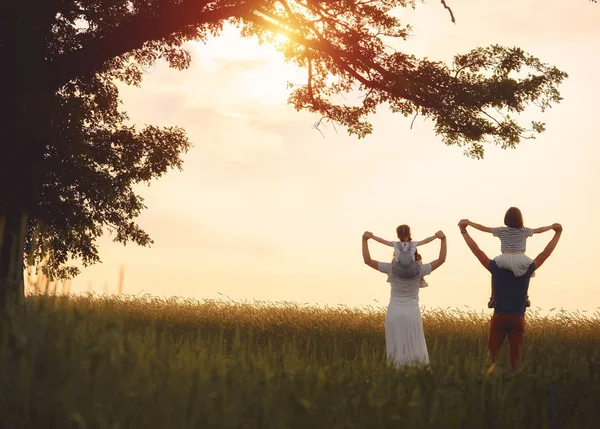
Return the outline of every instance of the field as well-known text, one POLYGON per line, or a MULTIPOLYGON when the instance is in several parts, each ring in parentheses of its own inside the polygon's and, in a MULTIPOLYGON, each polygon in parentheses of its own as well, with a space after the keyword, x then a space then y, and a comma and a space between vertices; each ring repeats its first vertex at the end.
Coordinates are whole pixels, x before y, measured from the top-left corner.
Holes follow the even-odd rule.
POLYGON ((385 364, 384 310, 375 308, 356 309, 303 307, 291 304, 245 303, 150 298, 29 295, 26 314, 4 320, 1 325, 0 364, 0 414, 3 428, 332 428, 600 428, 600 318, 585 318, 577 314, 558 313, 552 317, 529 316, 524 369, 515 375, 507 370, 506 355, 497 367, 490 371, 486 356, 487 315, 438 310, 423 313, 425 332, 432 363, 430 368, 409 368, 399 372, 385 364))

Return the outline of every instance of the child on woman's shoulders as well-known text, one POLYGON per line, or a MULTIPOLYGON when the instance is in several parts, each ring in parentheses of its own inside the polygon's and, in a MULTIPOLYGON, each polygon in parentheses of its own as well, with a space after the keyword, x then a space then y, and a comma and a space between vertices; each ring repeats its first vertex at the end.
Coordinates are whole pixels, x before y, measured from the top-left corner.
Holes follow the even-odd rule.
MULTIPOLYGON (((417 247, 428 243, 436 239, 436 234, 423 240, 417 241, 412 241, 410 227, 407 225, 399 225, 396 230, 399 241, 389 241, 373 235, 373 239, 380 243, 394 248, 394 256, 392 272, 402 278, 414 278, 419 274, 422 263, 421 258, 417 251, 417 247)), ((420 287, 427 287, 426 281, 422 278, 420 287)))

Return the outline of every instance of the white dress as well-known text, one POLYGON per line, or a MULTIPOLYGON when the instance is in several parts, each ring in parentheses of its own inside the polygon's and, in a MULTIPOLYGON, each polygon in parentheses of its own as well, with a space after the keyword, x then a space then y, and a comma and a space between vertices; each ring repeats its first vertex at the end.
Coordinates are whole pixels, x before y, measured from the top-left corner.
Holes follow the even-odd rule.
MULTIPOLYGON (((390 276, 391 292, 390 302, 387 309, 385 323, 386 349, 388 360, 398 367, 408 364, 414 363, 429 364, 429 358, 423 328, 418 296, 420 282, 422 277, 431 273, 432 269, 431 264, 423 264, 419 276, 409 279, 390 276)), ((392 269, 392 263, 381 263, 377 266, 380 272, 390 274, 392 269)))

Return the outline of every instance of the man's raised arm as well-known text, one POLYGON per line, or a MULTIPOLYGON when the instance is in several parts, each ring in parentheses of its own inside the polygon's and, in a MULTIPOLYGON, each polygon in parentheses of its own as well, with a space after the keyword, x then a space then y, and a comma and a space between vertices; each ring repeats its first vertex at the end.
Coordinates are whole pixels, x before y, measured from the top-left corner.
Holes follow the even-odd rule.
POLYGON ((487 256, 478 246, 473 239, 469 234, 466 228, 471 223, 466 219, 462 219, 458 224, 462 235, 465 241, 472 252, 478 259, 483 266, 487 269, 489 264, 490 260, 487 256))
POLYGON ((555 232, 554 236, 544 249, 534 260, 536 270, 541 266, 552 253, 556 247, 562 233, 562 227, 559 223, 552 224, 552 228, 555 232))

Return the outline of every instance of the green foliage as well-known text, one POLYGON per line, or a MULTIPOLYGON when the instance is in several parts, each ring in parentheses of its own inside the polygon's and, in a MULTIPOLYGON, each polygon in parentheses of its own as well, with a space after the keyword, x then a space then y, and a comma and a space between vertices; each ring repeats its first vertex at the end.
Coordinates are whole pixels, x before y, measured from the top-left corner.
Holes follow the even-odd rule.
POLYGON ((383 2, 358 1, 344 2, 311 2, 281 1, 265 7, 248 17, 247 33, 263 35, 265 30, 286 36, 289 42, 278 43, 287 59, 308 68, 307 83, 295 89, 289 100, 296 109, 306 109, 347 127, 349 133, 362 138, 373 131, 367 117, 376 112, 378 106, 385 106, 405 116, 422 115, 434 121, 436 132, 447 145, 464 146, 466 155, 479 159, 484 157, 484 143, 492 142, 504 148, 515 148, 522 139, 535 138, 544 128, 534 121, 530 126, 523 125, 510 115, 521 113, 530 105, 537 105, 542 111, 561 100, 558 86, 568 75, 516 47, 510 48, 495 45, 485 48, 477 48, 465 54, 455 56, 452 64, 417 58, 413 55, 391 50, 386 42, 391 38, 405 39, 411 30, 392 12, 400 7, 414 6, 414 2, 400 0, 383 2), (353 105, 348 104, 345 95, 350 92, 362 101, 353 105))
POLYGON ((207 301, 202 303, 179 300, 34 296, 28 298, 28 313, 0 324, 0 396, 0 412, 5 429, 65 427, 92 428, 238 427, 253 428, 359 427, 398 428, 597 428, 599 423, 600 376, 599 320, 561 313, 553 318, 529 316, 526 338, 526 360, 523 372, 514 375, 501 366, 488 373, 486 350, 487 316, 470 313, 433 311, 424 313, 424 323, 432 364, 430 368, 407 368, 399 372, 384 363, 383 309, 321 309, 291 305, 247 304, 207 301))
POLYGON ((51 135, 52 149, 46 153, 44 178, 38 207, 31 219, 26 244, 28 265, 43 262, 44 274, 63 278, 76 274, 76 269, 65 264, 72 258, 79 258, 85 265, 99 261, 95 240, 108 228, 115 232, 115 240, 124 243, 130 241, 140 245, 149 245, 152 239, 136 224, 135 219, 144 207, 143 200, 134 190, 135 184, 148 183, 173 167, 182 168, 181 153, 187 151, 189 143, 183 130, 175 127, 162 128, 147 126, 140 130, 122 123, 128 117, 117 110, 117 91, 112 81, 99 78, 82 83, 74 82, 69 84, 56 96, 58 100, 51 135))
MULTIPOLYGON (((99 261, 95 240, 107 230, 115 233, 115 241, 146 246, 152 242, 148 234, 140 228, 135 219, 145 207, 142 198, 133 190, 136 185, 151 182, 173 167, 182 169, 181 155, 191 146, 182 128, 147 126, 140 129, 126 124, 128 117, 120 108, 116 80, 136 85, 141 82, 143 68, 152 66, 158 59, 165 59, 173 68, 182 69, 189 65, 190 55, 180 48, 181 37, 173 37, 169 42, 149 43, 144 47, 108 61, 88 75, 71 80, 46 99, 45 113, 49 116, 43 132, 45 147, 44 162, 40 168, 42 179, 37 206, 32 210, 25 246, 28 265, 41 268, 48 277, 68 278, 77 274, 79 270, 67 264, 71 259, 79 259, 85 266, 99 261)), ((55 18, 52 37, 47 40, 50 57, 75 50, 118 27, 128 20, 127 2, 73 2, 62 2, 55 18)))
MULTIPOLYGON (((0 119, 6 137, 0 142, 4 154, 0 159, 0 182, 5 186, 0 213, 17 209, 30 215, 25 254, 31 266, 43 264, 47 276, 69 277, 78 271, 65 265, 75 257, 87 265, 99 261, 95 240, 108 228, 116 230, 116 241, 148 245, 151 238, 135 223, 144 201, 133 191, 135 185, 157 178, 173 167, 181 168, 181 155, 190 146, 182 129, 149 127, 138 129, 126 124, 127 116, 120 108, 116 80, 138 86, 146 69, 163 60, 175 69, 186 69, 192 60, 183 43, 220 34, 226 20, 236 25, 244 36, 276 44, 286 59, 307 69, 307 82, 295 88, 288 101, 298 110, 305 109, 346 127, 349 133, 362 138, 373 131, 369 118, 381 105, 405 116, 422 115, 431 119, 444 144, 462 146, 469 157, 482 158, 486 141, 514 149, 523 138, 532 138, 544 130, 544 124, 536 121, 527 127, 514 118, 532 104, 543 110, 562 100, 557 87, 568 75, 517 48, 496 47, 478 48, 456 57, 450 65, 390 49, 389 39, 405 40, 412 29, 398 17, 398 8, 415 7, 415 0, 8 0, 0 2, 0 54, 8 67, 0 69, 0 78, 7 84, 6 105, 11 111, 0 119), (31 161, 27 174, 16 167, 26 158, 31 161)), ((442 1, 453 22, 454 16, 449 6, 442 1)))

